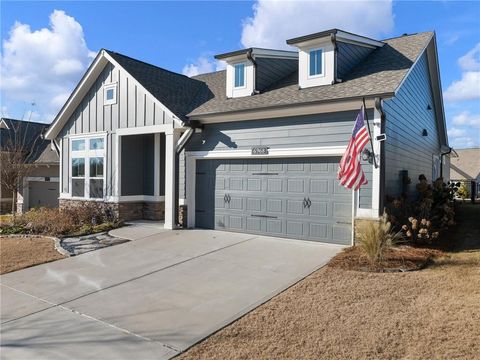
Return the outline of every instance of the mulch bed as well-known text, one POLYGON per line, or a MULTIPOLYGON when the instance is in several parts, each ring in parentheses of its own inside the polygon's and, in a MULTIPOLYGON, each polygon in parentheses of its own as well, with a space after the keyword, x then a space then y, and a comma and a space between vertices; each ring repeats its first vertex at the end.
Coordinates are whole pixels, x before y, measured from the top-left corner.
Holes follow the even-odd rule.
POLYGON ((349 270, 375 272, 402 272, 419 270, 424 268, 430 264, 434 258, 444 255, 440 250, 413 247, 409 246, 401 246, 393 248, 386 253, 384 260, 376 264, 371 264, 369 260, 360 247, 354 246, 345 249, 333 258, 327 265, 332 268, 339 268, 345 270, 349 270))

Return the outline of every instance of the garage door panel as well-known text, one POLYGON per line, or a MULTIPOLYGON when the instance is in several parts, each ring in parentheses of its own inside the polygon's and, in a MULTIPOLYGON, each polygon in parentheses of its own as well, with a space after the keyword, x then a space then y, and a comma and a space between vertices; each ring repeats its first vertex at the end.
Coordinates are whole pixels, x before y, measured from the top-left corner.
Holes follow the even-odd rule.
POLYGON ((311 201, 311 205, 309 209, 309 215, 319 217, 328 217, 329 215, 329 206, 328 202, 318 201, 311 201))
POLYGON ((230 178, 228 181, 229 185, 228 189, 231 190, 239 190, 239 191, 243 190, 243 179, 241 178, 230 178))
POLYGON ((287 236, 298 237, 304 237, 305 232, 304 229, 304 222, 300 221, 287 221, 286 224, 286 230, 287 236))
POLYGON ((329 194, 329 190, 330 186, 329 185, 330 181, 326 179, 311 179, 310 182, 310 189, 309 193, 313 195, 324 195, 329 194))
POLYGON ((266 191, 270 193, 275 192, 276 192, 280 193, 284 191, 283 180, 284 179, 280 179, 268 178, 267 181, 267 186, 266 191))
POLYGON ((304 213, 304 206, 303 199, 299 200, 287 200, 287 214, 299 215, 303 215, 304 213))
POLYGON ((262 179, 258 178, 253 178, 255 179, 250 178, 248 179, 247 180, 247 186, 246 190, 249 191, 258 191, 256 192, 262 191, 262 179))
POLYGON ((281 199, 266 199, 266 212, 271 213, 279 213, 283 212, 283 202, 285 202, 281 199))
POLYGON ((59 187, 59 182, 43 181, 29 181, 29 203, 27 204, 29 208, 48 207, 53 208, 58 207, 59 187))
POLYGON ((328 224, 325 224, 313 222, 309 224, 309 234, 311 239, 317 239, 327 241, 328 239, 328 232, 329 228, 328 224))
POLYGON ((351 204, 347 203, 333 203, 333 217, 337 218, 340 217, 345 218, 349 218, 351 215, 352 210, 351 209, 351 204))
POLYGON ((197 175, 197 188, 206 193, 197 195, 197 206, 207 211, 196 218, 197 226, 258 234, 337 243, 349 244, 351 237, 351 205, 352 197, 351 192, 337 185, 336 176, 339 158, 326 158, 260 159, 209 160, 200 160, 196 163, 210 163, 210 165, 197 166, 197 169, 205 169, 204 181, 197 175), (310 199, 306 204, 303 199, 310 199))
POLYGON ((305 191, 305 179, 298 179, 292 178, 287 180, 287 192, 292 193, 304 193, 305 191))
POLYGON ((280 219, 267 219, 266 222, 267 227, 266 231, 269 233, 276 234, 278 235, 283 233, 283 221, 280 219))
POLYGON ((262 200, 264 199, 258 198, 252 198, 250 197, 246 199, 246 210, 249 211, 255 211, 259 212, 262 211, 262 200))

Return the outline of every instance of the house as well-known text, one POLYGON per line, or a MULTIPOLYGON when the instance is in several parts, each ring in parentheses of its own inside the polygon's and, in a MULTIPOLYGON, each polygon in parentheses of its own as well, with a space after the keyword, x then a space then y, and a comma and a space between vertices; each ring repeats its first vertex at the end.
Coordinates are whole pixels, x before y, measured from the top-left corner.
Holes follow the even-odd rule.
MULTIPOLYGON (((59 157, 57 152, 51 148, 51 142, 43 138, 43 134, 49 126, 48 124, 29 121, 25 121, 7 118, 0 118, 0 151, 4 152, 24 149, 26 158, 25 163, 29 170, 26 173, 20 192, 15 196, 16 200, 16 208, 17 212, 23 212, 32 208, 43 207, 58 207, 59 183, 59 157)), ((0 213, 4 214, 12 212, 12 203, 14 196, 6 188, 2 186, 0 197, 0 213)))
POLYGON ((107 204, 123 218, 132 219, 141 218, 163 221, 166 228, 177 227, 180 207, 182 222, 190 227, 207 228, 344 244, 352 241, 353 218, 378 219, 387 196, 397 196, 410 190, 405 178, 415 179, 421 174, 434 178, 439 177, 443 164, 448 162, 448 143, 442 98, 435 33, 425 32, 380 41, 335 29, 287 40, 293 51, 251 48, 220 54, 215 57, 226 62, 226 70, 195 76, 190 78, 108 50, 101 50, 45 135, 61 149, 60 206, 87 200, 107 204), (362 156, 368 184, 355 193, 340 187, 336 180, 338 164, 351 135, 352 127, 364 99, 374 144, 362 156))
MULTIPOLYGON (((476 189, 477 197, 480 197, 480 148, 476 148, 460 149, 456 149, 455 151, 457 155, 456 157, 452 157, 450 161, 450 179, 454 181, 468 182, 470 183, 475 182, 474 188, 476 189)), ((471 192, 471 187, 467 183, 467 187, 471 192)))

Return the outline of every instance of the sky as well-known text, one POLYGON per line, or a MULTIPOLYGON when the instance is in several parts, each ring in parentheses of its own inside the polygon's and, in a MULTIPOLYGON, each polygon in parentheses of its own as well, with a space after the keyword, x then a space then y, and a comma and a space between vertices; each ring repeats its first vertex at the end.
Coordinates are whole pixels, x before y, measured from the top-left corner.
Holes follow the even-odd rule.
POLYGON ((480 146, 480 1, 279 1, 262 0, 250 1, 145 1, 42 1, 30 2, 1 0, 0 5, 1 59, 0 106, 1 116, 44 122, 51 122, 99 50, 105 48, 190 76, 223 69, 225 65, 215 61, 213 55, 252 46, 288 49, 285 39, 333 28, 338 28, 379 39, 432 30, 436 31, 446 118, 450 145, 457 149, 480 146))

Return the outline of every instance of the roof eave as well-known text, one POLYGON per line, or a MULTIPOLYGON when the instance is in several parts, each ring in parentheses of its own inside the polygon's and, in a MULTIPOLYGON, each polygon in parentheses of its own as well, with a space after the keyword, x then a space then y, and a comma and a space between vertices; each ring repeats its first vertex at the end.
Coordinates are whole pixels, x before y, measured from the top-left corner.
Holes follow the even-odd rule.
POLYGON ((367 99, 373 100, 376 98, 380 98, 385 99, 390 98, 394 96, 394 92, 382 92, 384 93, 379 93, 362 96, 356 96, 343 98, 323 100, 313 101, 308 102, 294 103, 278 105, 274 105, 251 108, 239 109, 235 110, 215 112, 195 113, 193 112, 187 115, 190 120, 197 120, 201 121, 203 119, 213 117, 219 117, 229 115, 233 115, 250 113, 258 111, 264 111, 280 109, 291 108, 300 108, 305 106, 333 104, 338 104, 338 103, 355 101, 364 99, 369 100, 367 99))

